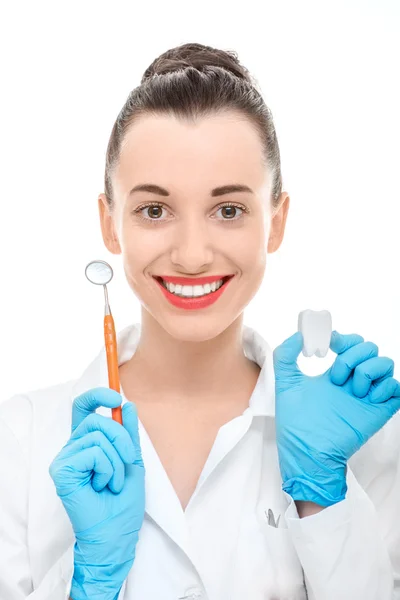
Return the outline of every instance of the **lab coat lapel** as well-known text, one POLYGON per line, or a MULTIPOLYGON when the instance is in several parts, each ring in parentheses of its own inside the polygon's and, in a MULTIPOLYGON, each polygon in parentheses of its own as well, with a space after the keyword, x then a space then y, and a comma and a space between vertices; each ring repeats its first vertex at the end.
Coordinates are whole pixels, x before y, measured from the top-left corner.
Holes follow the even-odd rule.
POLYGON ((149 517, 155 521, 186 554, 189 554, 187 529, 186 524, 185 514, 181 505, 178 497, 154 447, 142 423, 139 420, 139 433, 143 459, 145 467, 145 476, 146 512, 149 517))

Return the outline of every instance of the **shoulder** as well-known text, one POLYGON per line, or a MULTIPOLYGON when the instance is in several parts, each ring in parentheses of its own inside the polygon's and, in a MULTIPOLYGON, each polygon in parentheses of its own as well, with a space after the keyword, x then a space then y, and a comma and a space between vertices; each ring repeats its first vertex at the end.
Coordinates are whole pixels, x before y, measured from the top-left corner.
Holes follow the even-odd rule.
POLYGON ((34 438, 43 438, 44 442, 49 442, 59 435, 63 437, 70 429, 72 398, 73 390, 76 380, 70 380, 63 383, 31 391, 18 393, 0 402, 0 428, 2 432, 6 432, 7 438, 13 437, 25 453, 29 453, 34 438))

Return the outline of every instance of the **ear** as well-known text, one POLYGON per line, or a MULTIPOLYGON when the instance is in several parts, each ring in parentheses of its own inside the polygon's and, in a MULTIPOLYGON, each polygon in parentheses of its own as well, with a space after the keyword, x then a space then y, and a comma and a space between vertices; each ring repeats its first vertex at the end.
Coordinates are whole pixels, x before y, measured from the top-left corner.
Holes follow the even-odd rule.
POLYGON ((115 227, 113 215, 109 207, 106 195, 103 193, 99 195, 98 202, 102 235, 105 246, 112 254, 120 254, 122 253, 117 234, 115 227))
POLYGON ((286 223, 290 202, 290 197, 286 192, 282 192, 278 202, 272 212, 272 215, 270 233, 268 243, 268 253, 273 253, 278 250, 282 242, 285 230, 286 223))

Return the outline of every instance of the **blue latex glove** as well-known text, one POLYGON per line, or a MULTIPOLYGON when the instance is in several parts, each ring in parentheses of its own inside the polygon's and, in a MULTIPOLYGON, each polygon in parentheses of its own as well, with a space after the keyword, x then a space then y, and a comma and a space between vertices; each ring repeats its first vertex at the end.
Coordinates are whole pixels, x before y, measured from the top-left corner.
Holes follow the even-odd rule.
POLYGON ((74 548, 74 571, 70 595, 73 600, 115 600, 133 563, 139 531, 143 523, 145 503, 144 466, 141 454, 136 406, 130 401, 122 407, 123 426, 110 418, 99 415, 94 411, 101 406, 110 408, 120 406, 122 401, 121 395, 112 389, 100 387, 88 391, 74 399, 72 413, 72 436, 50 465, 49 471, 73 527, 76 540, 74 548))
POLYGON ((330 349, 338 354, 332 366, 323 374, 311 377, 301 372, 296 362, 303 346, 303 336, 299 331, 274 350, 274 366, 276 382, 276 435, 280 469, 283 482, 282 489, 295 500, 309 501, 325 507, 344 500, 347 489, 346 480, 347 460, 400 409, 400 383, 392 377, 394 370, 394 361, 385 357, 378 357, 378 347, 356 334, 342 335, 334 331, 331 338, 330 349))

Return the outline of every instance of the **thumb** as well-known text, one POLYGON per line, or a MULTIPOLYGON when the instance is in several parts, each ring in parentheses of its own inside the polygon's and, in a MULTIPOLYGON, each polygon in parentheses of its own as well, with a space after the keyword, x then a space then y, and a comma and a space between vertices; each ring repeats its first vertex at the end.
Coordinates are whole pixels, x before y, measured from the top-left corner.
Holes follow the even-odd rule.
POLYGON ((297 364, 297 360, 302 350, 304 342, 302 332, 297 332, 284 341, 281 345, 277 346, 273 353, 274 365, 276 376, 281 373, 290 374, 300 373, 301 372, 297 364))

